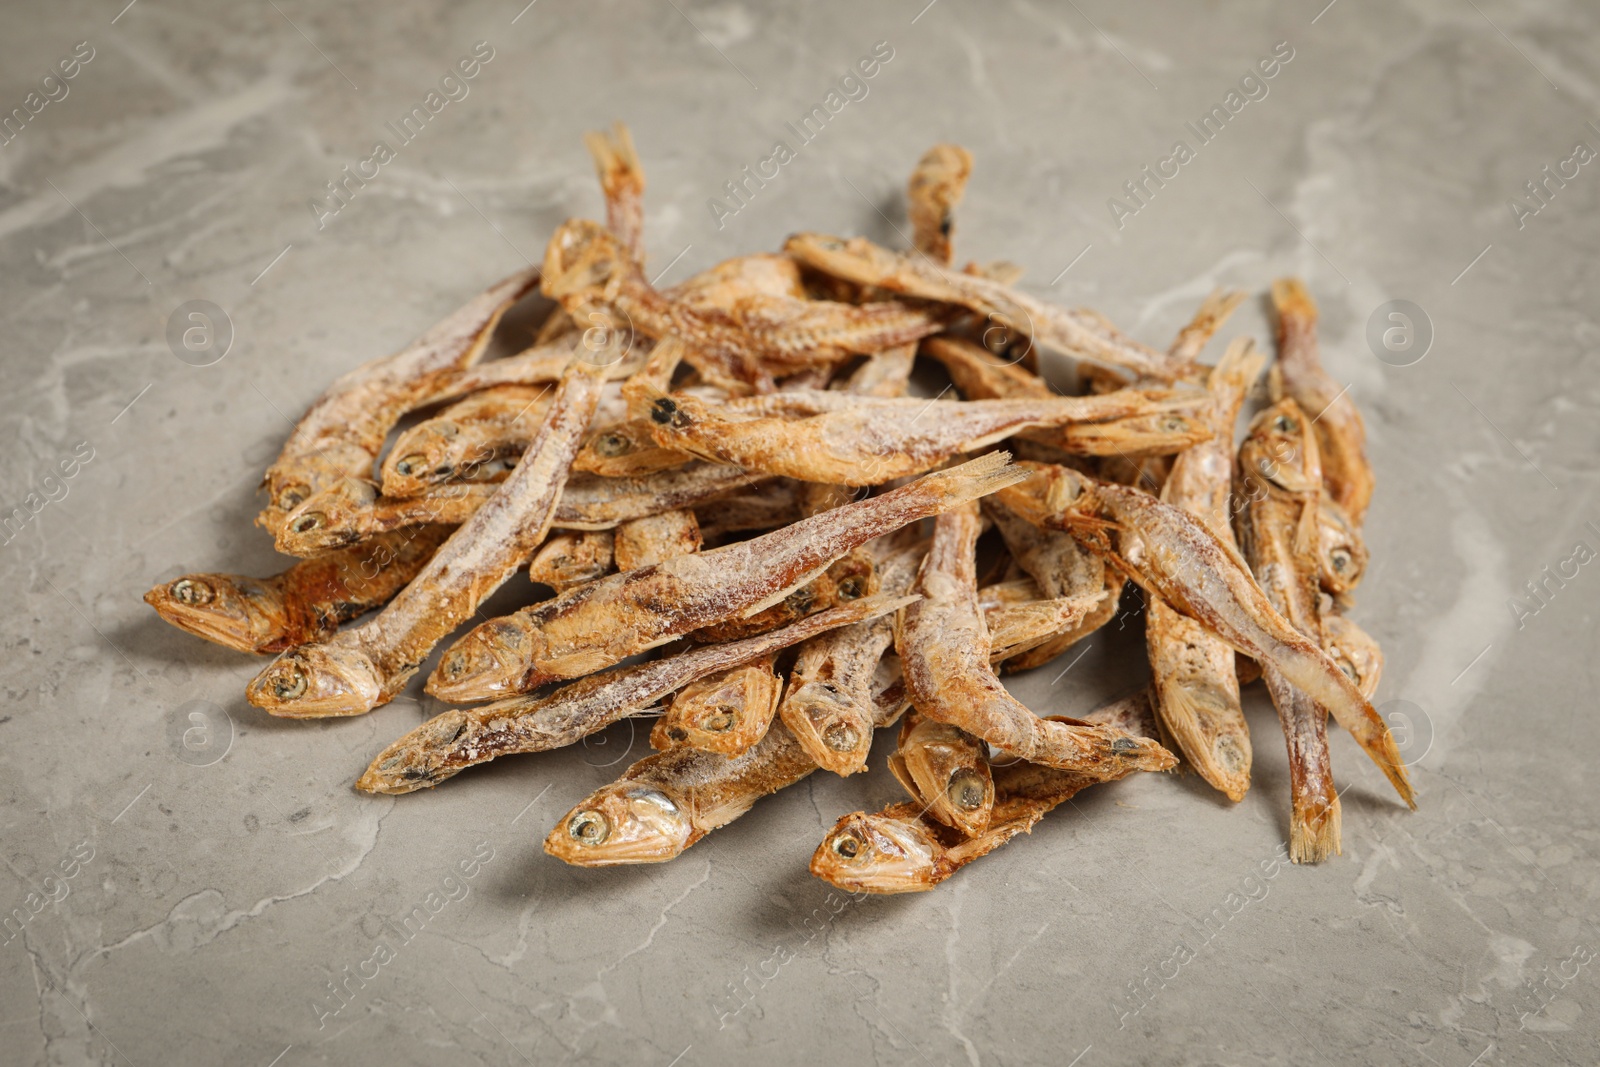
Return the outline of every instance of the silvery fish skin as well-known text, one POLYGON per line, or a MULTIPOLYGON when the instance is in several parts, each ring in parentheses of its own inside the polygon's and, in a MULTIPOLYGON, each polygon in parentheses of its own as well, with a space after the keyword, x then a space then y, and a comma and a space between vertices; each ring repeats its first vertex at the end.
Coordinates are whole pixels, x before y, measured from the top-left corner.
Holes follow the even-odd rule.
POLYGON ((1166 770, 1176 763, 1159 744, 1086 723, 1042 719, 1008 693, 990 668, 991 645, 977 598, 974 549, 981 526, 976 503, 951 509, 937 518, 932 547, 922 563, 916 589, 924 598, 907 610, 895 641, 911 703, 926 717, 960 727, 1012 757, 1056 767, 1073 769, 1092 777, 1116 777, 1129 770, 1166 770))
MULTIPOLYGON (((1152 670, 1152 691, 1163 726, 1189 764, 1211 785, 1236 803, 1248 792, 1253 755, 1247 722, 1242 711, 1234 648, 1155 597, 1147 605, 1146 642, 1152 670)), ((1212 437, 1179 454, 1161 491, 1162 501, 1193 513, 1223 544, 1236 546, 1232 526, 1233 428, 1245 398, 1264 368, 1265 358, 1247 338, 1234 342, 1208 377, 1208 389, 1213 398, 1212 437)))
POLYGON ((1188 374, 1188 362, 1160 353, 1128 338, 1098 314, 1084 309, 1067 309, 1043 303, 997 280, 951 270, 916 254, 898 255, 860 238, 847 240, 818 234, 797 234, 786 241, 785 251, 813 267, 861 285, 875 286, 900 295, 965 307, 1031 339, 1039 347, 1133 375, 1173 381, 1188 374))
POLYGON ((1318 312, 1315 302, 1298 279, 1286 278, 1274 281, 1271 294, 1278 317, 1278 358, 1270 379, 1274 401, 1289 396, 1312 420, 1322 464, 1322 477, 1330 499, 1341 508, 1355 529, 1360 529, 1373 492, 1374 476, 1366 455, 1364 422, 1346 387, 1342 387, 1323 369, 1316 331, 1318 312))
POLYGON ((912 245, 918 252, 939 263, 949 265, 953 257, 954 210, 961 200, 972 170, 973 160, 970 152, 958 145, 942 143, 933 146, 921 158, 910 176, 907 189, 907 210, 912 229, 912 245))
MULTIPOLYGON (((1238 453, 1239 512, 1236 523, 1240 549, 1268 600, 1296 629, 1321 646, 1324 637, 1318 609, 1317 571, 1318 511, 1322 489, 1317 440, 1299 406, 1287 397, 1257 415, 1238 453)), ((1326 709, 1311 697, 1296 690, 1269 661, 1260 667, 1283 728, 1289 755, 1292 803, 1290 858, 1297 863, 1317 863, 1341 851, 1341 813, 1326 736, 1326 709)))
POLYGON ((361 714, 393 698, 439 641, 476 612, 478 605, 506 581, 540 544, 551 526, 574 453, 599 401, 605 368, 592 359, 576 358, 556 391, 546 421, 517 469, 492 498, 457 529, 407 588, 370 622, 323 642, 300 646, 277 660, 250 683, 246 695, 252 703, 282 717, 317 717, 361 714))
POLYGON ((501 281, 463 306, 398 353, 365 363, 337 379, 295 426, 276 461, 269 467, 262 481, 270 500, 256 521, 275 535, 290 512, 308 498, 341 477, 369 477, 389 431, 406 411, 436 398, 441 386, 456 372, 476 362, 485 350, 496 325, 507 310, 540 283, 540 270, 530 267, 501 281))
POLYGON ((164 620, 199 637, 242 652, 269 655, 334 635, 340 624, 383 605, 412 580, 451 531, 448 526, 422 526, 380 536, 359 545, 304 560, 278 575, 262 579, 226 574, 190 574, 152 588, 143 597, 164 620))
MULTIPOLYGON (((1028 832, 1045 814, 1100 779, 1077 772, 1018 762, 992 769, 995 798, 985 830, 970 836, 937 820, 917 802, 896 804, 878 813, 857 812, 842 817, 817 848, 809 865, 812 874, 848 891, 887 894, 929 891, 962 867, 986 855, 1019 834, 1028 832)), ((1137 736, 1152 737, 1153 724, 1146 695, 1142 693, 1088 713, 1081 720, 1137 736)))
POLYGON ((520 696, 479 707, 443 712, 391 744, 373 761, 356 786, 367 792, 398 794, 431 787, 470 767, 505 755, 546 751, 575 743, 621 719, 644 712, 664 696, 707 675, 765 656, 836 627, 852 625, 898 609, 910 600, 904 597, 878 597, 863 599, 745 641, 686 649, 681 653, 634 666, 620 667, 580 679, 545 696, 520 696))
POLYGON ((1097 480, 1066 468, 1022 463, 1035 471, 1033 478, 999 493, 1000 501, 1037 524, 1072 531, 1095 550, 1124 569, 1143 586, 1253 660, 1272 662, 1290 683, 1324 705, 1353 736, 1384 773, 1404 801, 1414 808, 1414 794, 1403 762, 1387 726, 1349 678, 1322 651, 1272 606, 1236 550, 1221 543, 1197 518, 1138 490, 1097 480), (1118 534, 1118 546, 1113 548, 1109 534, 1118 534))
POLYGON ((447 700, 492 699, 599 669, 703 627, 754 614, 785 599, 866 541, 1009 484, 1015 477, 1005 453, 994 453, 963 465, 926 476, 906 486, 798 522, 775 532, 595 581, 545 603, 481 625, 451 646, 428 682, 428 692, 447 700))

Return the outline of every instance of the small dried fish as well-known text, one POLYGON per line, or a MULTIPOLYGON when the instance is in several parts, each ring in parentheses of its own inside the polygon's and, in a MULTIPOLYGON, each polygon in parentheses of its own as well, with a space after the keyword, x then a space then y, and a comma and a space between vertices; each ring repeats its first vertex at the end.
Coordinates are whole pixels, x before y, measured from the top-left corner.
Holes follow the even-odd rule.
POLYGON ((584 134, 584 142, 594 160, 606 202, 607 226, 638 263, 644 261, 643 226, 643 197, 646 183, 642 166, 635 150, 630 131, 624 122, 616 121, 611 133, 591 131, 584 134))
POLYGON ((877 592, 877 581, 871 556, 858 547, 828 566, 823 573, 788 594, 779 601, 751 614, 730 618, 699 628, 689 635, 693 640, 715 642, 738 639, 789 623, 803 616, 877 592))
POLYGON ((972 155, 965 149, 955 144, 936 144, 921 157, 908 182, 907 205, 914 249, 938 263, 949 264, 952 259, 952 237, 954 226, 954 210, 961 199, 972 170, 972 155))
POLYGON ((277 716, 308 717, 361 714, 393 698, 436 644, 475 612, 479 604, 509 578, 547 534, 581 436, 598 403, 605 369, 594 360, 577 358, 559 384, 545 422, 516 470, 490 501, 456 530, 407 588, 365 626, 342 632, 328 641, 301 646, 284 655, 256 677, 246 689, 249 701, 277 716))
MULTIPOLYGON (((1189 401, 1163 391, 1127 391, 1095 397, 1055 397, 1044 399, 957 401, 866 398, 806 417, 747 417, 689 396, 656 394, 650 408, 654 436, 660 446, 803 480, 850 486, 872 485, 930 470, 960 453, 979 450, 1025 429, 1155 412, 1170 413, 1189 401)), ((848 400, 847 394, 821 393, 848 400)))
POLYGON ((514 385, 493 387, 471 395, 401 434, 381 467, 382 494, 393 497, 416 496, 437 485, 463 478, 472 479, 474 471, 494 462, 519 457, 542 422, 547 409, 551 388, 547 386, 514 385))
POLYGON ((697 505, 695 511, 704 540, 708 543, 717 542, 731 534, 750 531, 769 530, 790 524, 803 517, 801 503, 805 483, 762 475, 759 481, 745 488, 724 495, 709 504, 697 505))
POLYGON ((1409 806, 1415 804, 1407 773, 1387 726, 1346 675, 1322 651, 1273 608, 1236 551, 1224 545, 1195 517, 1134 489, 1098 481, 1065 468, 1035 466, 1035 477, 1000 494, 1000 501, 1037 524, 1072 530, 1094 549, 1122 566, 1140 585, 1256 661, 1273 663, 1290 683, 1324 705, 1369 754, 1409 806), (1107 535, 1108 525, 1120 533, 1121 552, 1114 551, 1107 535))
POLYGON ((896 398, 904 396, 913 370, 917 348, 916 344, 908 343, 866 356, 860 366, 851 373, 848 379, 835 383, 835 387, 849 394, 883 398, 896 398))
POLYGON ((664 696, 700 678, 770 654, 838 626, 855 624, 902 608, 911 598, 880 597, 863 599, 742 642, 692 648, 680 654, 637 665, 621 667, 577 680, 544 697, 520 696, 479 707, 446 711, 397 740, 376 757, 356 785, 367 792, 398 794, 431 787, 470 767, 504 755, 545 751, 569 745, 621 719, 642 712, 664 696))
MULTIPOLYGON (((1018 762, 993 769, 994 801, 986 830, 972 837, 937 820, 918 803, 899 803, 875 814, 859 812, 842 817, 817 848, 810 863, 811 873, 849 892, 894 893, 929 891, 965 865, 989 853, 1021 833, 1027 833, 1044 815, 1100 779, 1077 772, 1018 762)), ((1135 736, 1151 737, 1144 729, 1152 723, 1144 693, 1089 713, 1081 720, 1135 736)))
MULTIPOLYGON (((1043 595, 1054 600, 1099 595, 1103 597, 1082 616, 1081 620, 1060 630, 1056 635, 1028 649, 1009 655, 1003 665, 1008 671, 1021 671, 1042 665, 1105 625, 1115 616, 1125 581, 1119 574, 1107 568, 1101 558, 1081 546, 1069 533, 1037 527, 1004 505, 996 496, 984 500, 983 511, 994 521, 1014 561, 1034 579, 1043 595)), ((999 649, 998 632, 991 626, 991 640, 999 649)))
POLYGON ((596 531, 573 531, 551 534, 529 562, 528 577, 531 582, 548 585, 558 594, 568 589, 611 573, 614 562, 614 532, 609 530, 596 531))
POLYGON ((1004 690, 988 664, 991 646, 977 599, 974 548, 981 527, 976 503, 945 511, 936 521, 932 547, 922 563, 917 589, 925 598, 907 610, 895 640, 911 701, 923 715, 964 729, 1011 756, 1050 766, 1074 769, 1095 777, 1113 777, 1130 770, 1164 770, 1174 765, 1174 758, 1157 744, 1083 722, 1042 719, 1004 690))
MULTIPOLYGON (((1247 722, 1242 711, 1234 649, 1159 598, 1152 598, 1147 605, 1146 642, 1151 666, 1153 695, 1162 725, 1191 766, 1212 786, 1237 803, 1248 792, 1253 754, 1247 722)), ((1192 513, 1222 544, 1236 547, 1231 520, 1231 493, 1233 481, 1233 427, 1248 392, 1263 370, 1266 357, 1246 338, 1233 342, 1208 377, 1213 437, 1179 454, 1162 489, 1161 500, 1192 513)))
POLYGON ((1337 598, 1345 599, 1363 577, 1368 558, 1368 552, 1361 531, 1338 505, 1324 493, 1320 500, 1318 516, 1318 529, 1319 583, 1325 591, 1337 598))
POLYGON ((984 832, 988 827, 995 800, 994 780, 982 741, 960 728, 921 716, 914 711, 902 721, 897 750, 889 759, 890 771, 929 817, 971 838, 984 832))
POLYGON ((426 526, 380 536, 360 545, 304 560, 278 575, 262 579, 226 574, 189 574, 150 589, 143 598, 165 621, 214 643, 243 652, 267 655, 332 636, 340 624, 383 605, 410 582, 451 532, 448 526, 426 526))
POLYGON ((924 477, 904 487, 806 519, 776 532, 596 581, 550 601, 477 627, 446 652, 428 683, 428 692, 448 700, 488 699, 593 671, 724 619, 751 615, 782 600, 860 544, 914 521, 995 491, 1015 479, 1005 453, 994 453, 958 467, 924 477))
MULTIPOLYGON (((893 645, 894 618, 888 616, 827 632, 802 644, 778 712, 799 743, 822 769, 844 776, 865 770, 877 711, 874 701, 875 676, 883 655, 893 645)), ((899 546, 892 537, 867 546, 874 550, 880 595, 902 596, 910 591, 927 543, 918 539, 899 546)))
POLYGON ((270 501, 256 521, 275 535, 290 511, 322 488, 346 476, 369 477, 390 429, 406 411, 433 398, 450 374, 472 364, 480 357, 503 313, 540 283, 540 271, 529 267, 494 285, 429 330, 399 353, 365 363, 337 379, 301 419, 262 480, 270 501))
POLYGON ((1298 279, 1286 278, 1274 281, 1271 294, 1278 316, 1278 357, 1270 377, 1273 399, 1290 396, 1312 420, 1322 464, 1322 477, 1330 498, 1343 510, 1356 530, 1361 526, 1373 492, 1374 475, 1366 455, 1364 422, 1346 387, 1340 387, 1322 367, 1316 331, 1318 312, 1315 302, 1298 279))
POLYGON ((672 298, 652 288, 636 264, 601 226, 584 220, 571 220, 562 226, 551 240, 544 265, 544 292, 582 320, 573 308, 611 307, 628 325, 650 337, 678 336, 686 345, 684 356, 708 381, 731 388, 752 387, 759 393, 773 390, 769 367, 797 370, 821 363, 835 363, 853 353, 866 354, 909 342, 943 328, 939 314, 889 300, 860 306, 751 292, 727 310, 713 310, 672 298))
POLYGON ((665 714, 659 719, 650 736, 650 744, 658 750, 689 747, 734 758, 760 741, 770 726, 783 690, 783 679, 774 673, 775 656, 769 654, 749 663, 710 675, 690 684, 676 694, 665 714))
POLYGON ((799 234, 789 237, 784 249, 807 265, 861 285, 868 285, 916 298, 963 306, 1027 337, 1040 347, 1116 370, 1171 381, 1186 375, 1188 365, 1127 338, 1099 314, 1082 309, 1066 309, 1043 303, 1007 285, 988 278, 953 271, 916 254, 899 255, 859 238, 847 241, 819 234, 799 234))
MULTIPOLYGON (((1322 646, 1322 625, 1318 612, 1318 513, 1322 484, 1316 438, 1298 404, 1286 398, 1256 415, 1238 454, 1238 470, 1241 506, 1236 520, 1239 548, 1270 603, 1301 633, 1322 646)), ((1294 862, 1316 863, 1340 851, 1340 806, 1327 743, 1325 707, 1290 685, 1271 663, 1262 663, 1260 669, 1280 719, 1289 752, 1292 804, 1290 856, 1294 862)))
POLYGON ((961 395, 970 400, 987 399, 1047 399, 1060 394, 1016 360, 994 354, 982 346, 952 335, 940 335, 923 339, 919 351, 941 363, 961 395))
POLYGON ((1323 647, 1330 657, 1355 683, 1361 694, 1371 701, 1378 686, 1384 662, 1382 650, 1378 642, 1351 620, 1337 614, 1324 614, 1322 618, 1323 628, 1323 647))
POLYGON ((702 543, 700 527, 693 510, 675 509, 660 514, 636 519, 620 524, 615 531, 614 554, 618 571, 630 571, 674 557, 700 551, 702 543))

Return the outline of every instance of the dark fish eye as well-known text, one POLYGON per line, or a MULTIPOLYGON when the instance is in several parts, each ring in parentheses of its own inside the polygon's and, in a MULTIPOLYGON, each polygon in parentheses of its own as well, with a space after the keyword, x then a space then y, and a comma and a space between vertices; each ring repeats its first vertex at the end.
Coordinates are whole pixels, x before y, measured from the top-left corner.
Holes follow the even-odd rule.
POLYGON ((427 457, 420 453, 413 453, 401 458, 395 465, 396 472, 404 476, 408 476, 426 469, 428 462, 427 457))
POLYGON ((1273 420, 1272 429, 1280 433, 1287 433, 1294 432, 1297 426, 1296 422, 1287 416, 1279 415, 1273 420))
POLYGON ((210 603, 214 597, 214 591, 210 585, 197 579, 185 578, 172 583, 168 594, 181 603, 192 606, 204 605, 210 603))
POLYGON ((291 485, 283 489, 278 496, 278 506, 284 510, 289 510, 297 506, 306 499, 309 494, 307 487, 299 485, 291 485))
POLYGON ((946 796, 955 807, 969 811, 979 808, 982 804, 986 790, 981 776, 969 768, 960 768, 951 775, 946 788, 946 796))
POLYGON ((1335 570, 1342 572, 1349 566, 1352 561, 1350 554, 1346 550, 1340 549, 1336 549, 1330 555, 1330 562, 1335 570))
POLYGON ((1164 421, 1163 427, 1166 431, 1176 433, 1187 429, 1187 424, 1184 419, 1177 417, 1170 417, 1164 421))
POLYGON ((625 435, 618 433, 607 433, 597 438, 595 442, 595 450, 603 456, 610 457, 622 456, 631 450, 631 442, 625 435))
POLYGON ((273 683, 273 692, 276 698, 283 700, 297 699, 306 693, 308 686, 307 676, 298 666, 291 666, 279 673, 273 683))
POLYGON ((682 742, 686 740, 688 736, 687 732, 683 728, 676 726, 667 728, 667 737, 674 742, 682 742))
POLYGON ((850 576, 838 583, 837 590, 838 599, 846 601, 857 599, 863 594, 863 583, 860 577, 850 576))
POLYGON ((724 708, 706 718, 702 724, 704 729, 715 732, 725 732, 733 727, 736 718, 730 709, 724 708))
POLYGON ((290 528, 292 532, 299 534, 305 534, 319 527, 325 520, 325 516, 319 512, 311 512, 301 516, 292 523, 290 528))
POLYGON ((847 859, 853 859, 858 855, 861 843, 854 836, 844 835, 834 840, 832 847, 833 851, 840 856, 847 859))
POLYGON ((582 844, 590 846, 598 845, 605 841, 609 834, 609 824, 603 815, 594 811, 580 811, 569 820, 567 828, 570 837, 582 844))

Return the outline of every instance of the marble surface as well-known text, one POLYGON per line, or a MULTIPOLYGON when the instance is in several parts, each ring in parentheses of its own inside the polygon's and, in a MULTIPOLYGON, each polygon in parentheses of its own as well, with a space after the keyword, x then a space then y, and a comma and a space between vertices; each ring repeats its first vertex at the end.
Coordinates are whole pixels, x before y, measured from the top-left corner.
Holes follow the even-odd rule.
MULTIPOLYGON (((0 549, 5 706, 0 709, 0 907, 15 909, 0 946, 0 1064, 302 1064, 870 1062, 884 1064, 1593 1064, 1600 1035, 1594 749, 1599 528, 1595 265, 1600 134, 1600 10, 1576 0, 1147 4, 895 0, 884 4, 416 2, 346 4, 71 1, 0 8, 0 109, 28 111, 0 149, 3 502, 27 516, 0 549), (349 787, 370 756, 434 707, 412 697, 350 722, 272 721, 241 698, 257 664, 166 627, 139 600, 146 587, 191 569, 270 574, 283 565, 253 521, 256 483, 294 417, 343 369, 396 348, 478 289, 537 256, 556 223, 600 210, 581 130, 628 120, 647 168, 650 269, 670 281, 803 228, 899 240, 903 176, 935 139, 969 145, 978 163, 957 232, 961 257, 1017 261, 1036 295, 1094 306, 1147 342, 1164 343, 1208 289, 1302 273, 1323 305, 1326 361, 1366 414, 1380 486, 1367 528, 1373 559, 1355 613, 1389 657, 1378 701, 1403 727, 1421 809, 1407 812, 1343 732, 1331 741, 1344 796, 1344 855, 1314 870, 1280 864, 1288 785, 1272 709, 1254 694, 1255 788, 1233 808, 1189 778, 1147 776, 1085 794, 1021 839, 926 896, 847 901, 804 870, 814 843, 839 814, 897 797, 878 752, 868 777, 812 776, 666 866, 594 872, 565 868, 538 848, 550 823, 644 747, 625 724, 575 750, 505 761, 428 794, 374 800, 349 787), (893 57, 738 213, 708 206, 881 41, 893 57), (493 55, 408 144, 387 132, 480 42, 493 55), (169 345, 175 308, 209 300, 232 325, 227 354, 169 345), (1411 300, 1426 358, 1368 342, 1394 300, 1411 300), (326 191, 381 138, 395 155, 339 206, 326 191), (1141 202, 1122 191, 1182 139, 1193 155, 1141 202), (1188 129, 1244 80, 1240 109, 1204 144, 1188 129), (1246 79, 1275 49, 1293 54, 1267 81, 1246 79)), ((1073 713, 1138 685, 1145 669, 1133 617, 1074 659, 1018 679, 1015 690, 1041 712, 1073 713)), ((1270 336, 1255 301, 1224 332, 1270 336)))

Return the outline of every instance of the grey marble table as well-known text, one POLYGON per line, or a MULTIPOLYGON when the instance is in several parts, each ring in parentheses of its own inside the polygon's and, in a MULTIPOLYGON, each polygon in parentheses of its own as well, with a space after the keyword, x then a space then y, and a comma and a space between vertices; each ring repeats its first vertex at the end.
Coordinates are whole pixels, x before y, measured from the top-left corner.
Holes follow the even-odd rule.
MULTIPOLYGON (((1594 776, 1600 381, 1595 362, 1600 10, 1573 0, 1114 4, 1110 0, 848 4, 418 2, 7 2, 0 10, 0 259, 4 704, 0 709, 0 1062, 23 1064, 857 1063, 904 1064, 1593 1064, 1600 1033, 1594 776), (339 371, 396 348, 484 285, 537 257, 555 224, 600 210, 582 130, 630 122, 648 173, 650 272, 668 284, 733 253, 771 248, 802 227, 901 243, 903 178, 926 145, 945 138, 971 147, 978 164, 957 231, 961 258, 1016 261, 1036 295, 1095 307, 1147 342, 1163 344, 1207 291, 1301 273, 1321 302, 1326 361, 1366 414, 1379 488, 1368 526, 1373 560, 1354 615, 1388 653, 1378 702, 1400 728, 1421 804, 1408 813, 1345 733, 1331 739, 1344 802, 1344 854, 1313 870, 1282 864, 1288 780, 1272 708, 1254 693, 1255 788, 1233 807, 1189 777, 1147 776, 1088 794, 930 895, 850 901, 805 872, 814 843, 839 814, 896 798, 879 751, 866 777, 813 776, 666 866, 590 872, 561 866, 538 847, 552 821, 644 747, 625 724, 578 749, 506 761, 423 795, 374 800, 349 786, 371 755, 435 707, 419 694, 349 722, 273 721, 241 697, 258 664, 170 629, 139 601, 148 586, 192 569, 269 574, 283 565, 253 521, 256 483, 292 421, 339 371), (781 141, 788 149, 769 181, 750 182, 781 141)), ((1145 668, 1132 612, 1074 657, 1015 680, 1015 690, 1042 713, 1077 713, 1140 684, 1145 668)), ((1271 337, 1255 300, 1224 331, 1271 337)))

